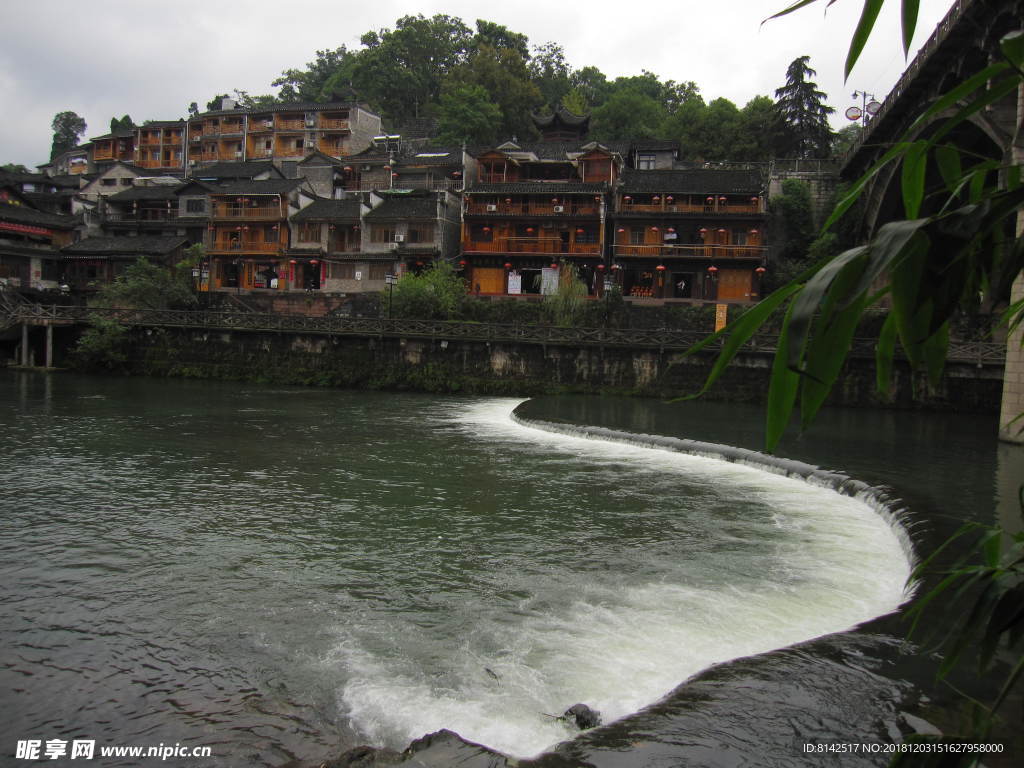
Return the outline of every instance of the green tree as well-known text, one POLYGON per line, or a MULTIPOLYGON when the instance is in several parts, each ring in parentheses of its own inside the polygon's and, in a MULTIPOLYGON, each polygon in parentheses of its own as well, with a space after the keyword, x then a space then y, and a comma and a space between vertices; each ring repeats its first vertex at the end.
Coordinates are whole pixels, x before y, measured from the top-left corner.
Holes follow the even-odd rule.
POLYGON ((187 110, 190 117, 194 117, 199 114, 199 110, 197 102, 193 101, 189 105, 187 110))
POLYGON ((30 173, 29 169, 25 166, 21 164, 8 163, 6 164, 0 165, 0 171, 8 173, 19 174, 30 173))
POLYGON ((570 83, 572 90, 578 93, 589 109, 602 105, 610 96, 613 89, 606 76, 596 67, 588 66, 570 73, 570 83))
POLYGON ((214 96, 206 105, 206 111, 219 111, 222 107, 223 99, 231 98, 230 94, 225 93, 214 96))
POLYGON ((358 93, 383 111, 388 118, 398 124, 420 116, 430 107, 438 103, 443 81, 456 67, 465 62, 472 37, 470 30, 459 18, 438 14, 428 19, 421 15, 401 17, 392 29, 367 32, 360 38, 365 50, 360 52, 352 68, 352 83, 358 93))
POLYGON ((470 48, 475 50, 482 46, 486 45, 496 49, 506 48, 517 52, 525 61, 530 58, 528 37, 524 34, 513 32, 503 25, 483 20, 476 20, 476 27, 477 31, 473 38, 470 48))
POLYGON ((467 298, 466 286, 464 281, 448 262, 436 262, 431 266, 418 274, 410 272, 405 273, 394 286, 391 298, 391 315, 396 318, 450 320, 457 319, 467 298))
POLYGON ((555 293, 545 296, 543 302, 545 313, 549 321, 555 325, 566 327, 577 325, 583 316, 586 309, 587 287, 580 278, 576 265, 563 261, 559 274, 557 289, 555 293))
POLYGON ((197 302, 193 289, 191 276, 192 268, 201 259, 202 245, 196 245, 187 250, 184 261, 170 267, 152 262, 143 257, 127 267, 113 282, 103 286, 92 301, 92 306, 106 308, 155 309, 185 309, 195 306, 197 302))
POLYGON ((452 85, 456 87, 478 86, 488 93, 491 101, 498 106, 501 112, 501 120, 497 128, 499 138, 506 139, 514 136, 521 140, 529 140, 537 135, 529 114, 541 106, 543 98, 536 84, 531 81, 526 61, 518 51, 508 48, 495 48, 489 45, 481 45, 467 61, 452 73, 452 85))
POLYGON ((127 114, 120 118, 112 117, 110 121, 110 134, 116 134, 122 132, 126 132, 134 130, 137 127, 128 114, 127 114))
POLYGON ((859 141, 863 129, 859 123, 853 123, 844 127, 834 134, 832 148, 832 156, 841 157, 859 141))
POLYGON ((249 109, 272 106, 279 103, 278 98, 272 94, 265 94, 253 96, 244 90, 234 89, 235 100, 238 105, 244 108, 249 109))
POLYGON ((72 111, 64 111, 55 115, 51 124, 53 134, 50 157, 51 160, 60 154, 77 146, 80 137, 85 131, 87 126, 85 120, 72 111))
POLYGON ((740 160, 763 161, 772 158, 776 125, 775 118, 775 109, 773 101, 767 96, 759 95, 751 99, 741 110, 736 148, 732 159, 740 160))
POLYGON ((279 89, 277 98, 283 103, 296 102, 311 102, 330 101, 334 91, 343 92, 351 77, 351 69, 354 63, 354 56, 343 46, 333 49, 317 50, 313 61, 308 62, 304 70, 296 69, 287 69, 270 84, 279 89))
POLYGON ((533 55, 529 61, 529 70, 531 78, 538 87, 546 107, 557 107, 572 88, 570 80, 571 74, 571 68, 566 61, 563 48, 558 44, 551 41, 540 46, 535 46, 533 55))
POLYGON ((641 91, 628 88, 615 92, 603 105, 592 110, 591 133, 594 138, 601 141, 621 140, 631 138, 653 138, 661 136, 666 116, 662 103, 641 91))
POLYGON ((497 130, 502 121, 501 109, 492 102, 488 93, 483 87, 475 85, 456 85, 442 94, 438 114, 439 141, 448 144, 459 144, 463 142, 486 145, 493 144, 497 138, 497 130))
POLYGON ((777 154, 782 157, 806 158, 830 156, 832 133, 828 123, 828 116, 835 110, 825 104, 826 96, 811 79, 816 76, 816 71, 808 66, 810 56, 797 57, 788 67, 786 75, 786 84, 775 91, 778 120, 777 154))

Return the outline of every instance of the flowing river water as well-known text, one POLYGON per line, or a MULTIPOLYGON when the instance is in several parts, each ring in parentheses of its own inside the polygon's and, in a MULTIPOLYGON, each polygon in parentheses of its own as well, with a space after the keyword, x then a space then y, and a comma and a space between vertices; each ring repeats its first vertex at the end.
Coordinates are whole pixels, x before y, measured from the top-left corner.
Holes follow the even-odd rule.
MULTIPOLYGON (((441 727, 519 758, 537 756, 544 765, 815 765, 802 742, 893 740, 912 723, 921 660, 900 641, 898 616, 846 631, 894 611, 906 600, 915 546, 929 546, 962 518, 991 516, 1000 466, 991 419, 859 411, 827 413, 821 426, 780 453, 839 469, 871 485, 888 485, 901 501, 882 504, 879 496, 820 472, 788 477, 779 468, 678 452, 641 434, 670 435, 756 449, 760 413, 756 408, 596 398, 495 399, 262 387, 243 384, 0 373, 2 515, 0 519, 0 714, 4 721, 0 765, 12 757, 17 739, 94 739, 99 745, 207 744, 214 757, 190 765, 281 765, 292 759, 319 761, 362 742, 398 748, 441 727), (576 738, 555 715, 578 701, 599 709, 608 725, 576 738), (611 440, 580 432, 582 423, 620 430, 611 440)), ((863 755, 848 764, 885 765, 884 757, 863 755)))

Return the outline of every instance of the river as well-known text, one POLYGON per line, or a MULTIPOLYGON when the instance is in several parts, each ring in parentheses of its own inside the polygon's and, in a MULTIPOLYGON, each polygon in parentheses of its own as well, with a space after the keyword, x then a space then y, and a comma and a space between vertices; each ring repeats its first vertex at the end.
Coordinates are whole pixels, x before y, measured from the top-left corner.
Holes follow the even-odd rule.
MULTIPOLYGON (((901 606, 915 550, 926 551, 964 519, 991 521, 999 491, 1019 474, 1016 455, 996 446, 994 418, 874 411, 829 411, 809 434, 785 443, 779 453, 891 488, 899 522, 863 499, 744 464, 529 427, 510 417, 520 400, 264 387, 247 384, 0 372, 3 508, 0 524, 0 710, 5 722, 1 764, 20 740, 87 739, 102 745, 209 745, 213 758, 180 764, 280 766, 292 759, 320 761, 362 742, 399 748, 440 727, 541 765, 817 765, 804 742, 894 740, 919 722, 931 662, 902 641, 901 606), (608 725, 578 737, 549 715, 580 701, 601 711, 608 725)), ((761 429, 756 407, 554 396, 524 403, 518 412, 528 417, 757 448, 761 429)), ((844 764, 885 765, 881 755, 856 755, 844 764)))

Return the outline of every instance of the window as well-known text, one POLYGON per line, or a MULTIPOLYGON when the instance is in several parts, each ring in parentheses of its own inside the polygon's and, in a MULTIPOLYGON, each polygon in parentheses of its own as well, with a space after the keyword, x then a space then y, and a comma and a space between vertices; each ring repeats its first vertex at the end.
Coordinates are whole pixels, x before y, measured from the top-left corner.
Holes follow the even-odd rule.
POLYGON ((132 182, 133 182, 132 178, 124 178, 120 179, 120 181, 121 186, 123 186, 127 187, 132 186, 132 182))
POLYGON ((394 241, 394 227, 390 224, 385 225, 373 225, 371 228, 371 243, 389 243, 394 241))
POLYGON ((205 199, 200 198, 186 199, 186 211, 189 213, 206 213, 206 203, 205 199))
POLYGON ((475 242, 492 242, 493 238, 493 232, 490 225, 474 224, 471 228, 471 240, 475 242))
POLYGON ((584 228, 584 232, 576 232, 575 237, 575 242, 582 244, 593 244, 598 242, 597 230, 584 228))
POLYGON ((407 239, 409 243, 433 243, 434 237, 434 229, 432 224, 410 224, 407 233, 407 239))
POLYGON ((632 226, 630 229, 630 244, 635 245, 641 245, 644 243, 645 233, 643 226, 632 226))
POLYGON ((322 225, 319 223, 301 223, 298 229, 298 242, 321 242, 322 225))
POLYGON ((274 225, 264 225, 263 234, 264 243, 278 243, 278 228, 274 225))
POLYGON ((295 148, 298 150, 303 148, 304 144, 304 140, 302 139, 296 139, 295 142, 295 148))
POLYGON ((117 179, 111 178, 105 178, 101 180, 101 185, 109 187, 117 185, 117 179))
POLYGON ((637 158, 637 170, 652 170, 655 168, 656 156, 650 153, 638 153, 637 158))
POLYGON ((383 281, 388 273, 388 264, 371 264, 369 267, 369 280, 379 280, 383 281))
POLYGON ((351 263, 329 263, 329 276, 334 279, 338 279, 355 280, 355 265, 351 263))

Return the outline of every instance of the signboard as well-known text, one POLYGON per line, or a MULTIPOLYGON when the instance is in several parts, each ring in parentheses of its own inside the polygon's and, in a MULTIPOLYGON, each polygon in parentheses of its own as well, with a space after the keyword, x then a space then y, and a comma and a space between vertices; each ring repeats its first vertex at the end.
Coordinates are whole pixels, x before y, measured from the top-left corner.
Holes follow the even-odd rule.
POLYGON ((719 331, 727 325, 728 305, 719 303, 720 304, 716 304, 715 323, 715 332, 719 331))
POLYGON ((394 285, 398 279, 396 274, 389 273, 385 275, 385 281, 387 285, 394 285))
POLYGON ((556 268, 543 268, 541 271, 541 295, 552 295, 557 293, 560 269, 556 268))
POLYGON ((44 228, 7 222, 0 222, 0 230, 10 231, 28 234, 34 234, 48 236, 53 236, 53 230, 44 228))
POLYGON ((354 279, 358 281, 362 280, 362 271, 355 271, 354 274, 354 279))
POLYGON ((520 273, 514 271, 509 273, 508 278, 508 284, 507 293, 510 295, 522 294, 522 277, 520 273))

